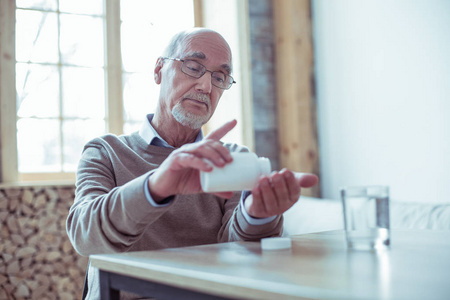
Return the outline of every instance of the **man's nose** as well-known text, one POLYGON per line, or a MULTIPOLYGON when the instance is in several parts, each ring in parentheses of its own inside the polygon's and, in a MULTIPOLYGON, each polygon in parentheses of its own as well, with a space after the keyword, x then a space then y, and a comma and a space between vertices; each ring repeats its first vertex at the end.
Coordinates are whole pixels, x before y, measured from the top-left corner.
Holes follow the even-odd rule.
POLYGON ((197 79, 196 90, 199 92, 208 94, 211 93, 212 87, 211 79, 212 73, 207 71, 204 75, 197 79))

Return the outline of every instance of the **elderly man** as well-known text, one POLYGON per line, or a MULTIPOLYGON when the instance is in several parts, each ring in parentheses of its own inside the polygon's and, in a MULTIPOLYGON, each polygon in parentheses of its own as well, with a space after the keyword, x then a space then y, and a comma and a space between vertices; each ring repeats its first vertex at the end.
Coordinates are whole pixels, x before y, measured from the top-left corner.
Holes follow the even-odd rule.
MULTIPOLYGON (((91 141, 85 146, 78 168, 76 197, 67 220, 67 231, 74 247, 82 255, 148 250, 241 240, 257 240, 266 237, 282 235, 282 214, 298 200, 301 187, 310 187, 317 182, 317 176, 296 174, 288 170, 273 173, 259 179, 257 186, 250 191, 207 194, 202 192, 199 177, 199 171, 212 171, 211 162, 219 168, 233 161, 230 152, 248 150, 244 147, 234 144, 223 144, 219 140, 237 124, 235 120, 228 122, 203 138, 201 128, 211 117, 223 92, 233 85, 231 49, 221 35, 211 30, 196 28, 176 35, 169 44, 163 57, 158 58, 154 71, 154 80, 160 87, 160 95, 155 113, 149 115, 139 132, 123 136, 106 135, 91 141)), ((91 267, 89 271, 88 299, 97 299, 99 295, 97 270, 91 267)))

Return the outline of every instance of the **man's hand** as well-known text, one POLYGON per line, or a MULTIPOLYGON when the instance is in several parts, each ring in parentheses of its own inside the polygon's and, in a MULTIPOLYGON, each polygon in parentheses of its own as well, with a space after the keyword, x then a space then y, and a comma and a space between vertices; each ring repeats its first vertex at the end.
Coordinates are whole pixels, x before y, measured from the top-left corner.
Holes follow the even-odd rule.
POLYGON ((257 218, 264 218, 282 214, 295 204, 299 200, 301 188, 308 188, 313 186, 318 183, 318 178, 316 175, 304 173, 295 173, 286 169, 284 169, 279 172, 273 172, 271 175, 262 177, 258 182, 257 186, 252 189, 252 194, 245 201, 245 209, 250 216, 257 218))
MULTIPOLYGON (((213 168, 209 162, 218 167, 222 167, 226 164, 232 162, 232 157, 228 149, 223 146, 220 139, 233 129, 237 123, 235 119, 213 131, 200 142, 191 144, 187 144, 172 152, 156 171, 150 176, 149 183, 149 189, 153 199, 158 202, 170 196, 178 194, 193 194, 202 192, 199 176, 199 171, 212 171, 213 168)), ((234 192, 223 192, 219 193, 214 194, 224 198, 230 198, 234 192)))

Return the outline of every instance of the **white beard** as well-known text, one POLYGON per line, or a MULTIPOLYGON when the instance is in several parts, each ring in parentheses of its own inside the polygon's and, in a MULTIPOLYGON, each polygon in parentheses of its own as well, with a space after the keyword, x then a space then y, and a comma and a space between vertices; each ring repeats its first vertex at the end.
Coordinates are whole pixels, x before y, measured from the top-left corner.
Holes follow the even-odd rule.
POLYGON ((181 105, 181 102, 177 103, 172 109, 172 114, 176 120, 182 125, 188 127, 192 129, 199 129, 208 121, 210 117, 211 103, 209 97, 201 95, 195 96, 190 95, 189 99, 190 98, 196 99, 207 103, 208 111, 206 114, 200 115, 195 114, 188 111, 181 105))

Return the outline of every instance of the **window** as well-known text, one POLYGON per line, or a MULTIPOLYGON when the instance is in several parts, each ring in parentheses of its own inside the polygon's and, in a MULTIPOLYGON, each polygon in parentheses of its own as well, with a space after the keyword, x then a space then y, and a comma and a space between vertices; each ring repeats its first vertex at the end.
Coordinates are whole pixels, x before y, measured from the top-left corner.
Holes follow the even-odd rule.
MULTIPOLYGON (((195 25, 194 6, 199 14, 201 1, 171 0, 159 1, 133 0, 17 0, 13 8, 10 1, 1 1, 0 8, 2 12, 2 39, 0 47, 1 116, 1 161, 3 182, 72 179, 84 144, 93 137, 109 132, 117 134, 129 133, 138 129, 145 115, 154 110, 159 90, 153 79, 152 72, 157 58, 174 33, 195 25), (14 39, 9 40, 4 37, 15 30, 14 39)), ((233 103, 240 100, 240 89, 233 92, 233 103)), ((239 133, 234 141, 243 143, 239 133)), ((234 53, 235 66, 238 60, 239 56, 234 53)), ((224 108, 240 112, 240 108, 224 108)), ((228 16, 223 16, 229 22, 228 16)))
POLYGON ((102 0, 90 1, 89 5, 83 5, 83 1, 31 1, 17 0, 15 51, 16 61, 17 125, 17 153, 19 174, 46 172, 57 173, 67 173, 74 172, 82 145, 90 138, 104 133, 106 128, 105 91, 104 30, 104 14, 102 0))

